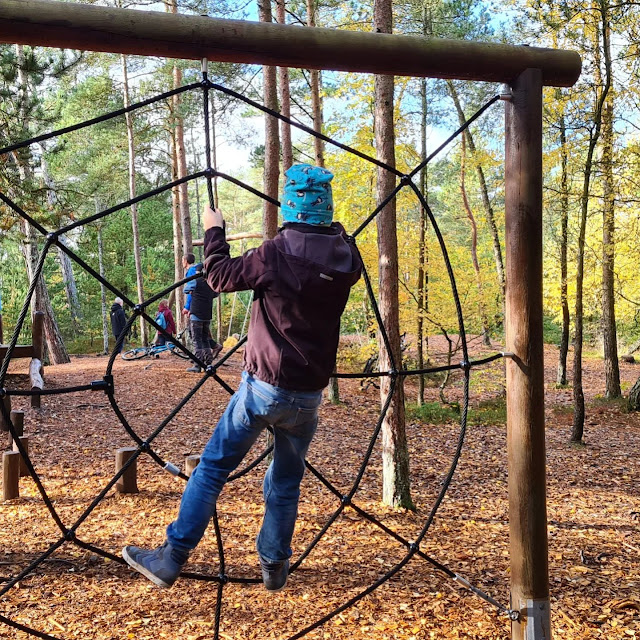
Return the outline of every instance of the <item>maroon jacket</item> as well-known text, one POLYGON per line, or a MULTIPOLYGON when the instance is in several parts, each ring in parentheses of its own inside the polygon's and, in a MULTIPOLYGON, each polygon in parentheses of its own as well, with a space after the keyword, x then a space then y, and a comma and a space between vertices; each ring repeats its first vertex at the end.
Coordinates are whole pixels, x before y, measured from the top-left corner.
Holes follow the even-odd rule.
POLYGON ((335 366, 341 316, 349 296, 350 289, 360 277, 362 265, 355 243, 348 241, 343 227, 337 222, 328 227, 295 223, 285 225, 275 238, 237 258, 231 258, 223 229, 215 227, 206 231, 204 241, 204 266, 208 284, 214 291, 227 292, 252 289, 255 293, 244 360, 247 372, 266 383, 289 390, 310 391, 324 389, 335 366))

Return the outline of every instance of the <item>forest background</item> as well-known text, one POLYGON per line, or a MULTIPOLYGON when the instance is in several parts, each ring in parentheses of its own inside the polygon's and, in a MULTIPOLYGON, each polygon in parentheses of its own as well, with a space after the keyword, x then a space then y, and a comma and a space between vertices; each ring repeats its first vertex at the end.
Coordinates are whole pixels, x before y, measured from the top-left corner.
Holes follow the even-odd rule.
MULTIPOLYGON (((570 336, 579 347, 574 356, 574 382, 581 372, 582 344, 604 358, 608 397, 621 396, 617 354, 634 352, 640 345, 640 296, 635 268, 638 253, 639 75, 640 12, 632 3, 543 1, 482 3, 463 0, 397 3, 393 5, 394 33, 574 49, 583 57, 583 73, 574 88, 544 90, 544 279, 545 341, 560 346, 558 384, 566 385, 570 336)), ((193 92, 2 157, 0 188, 48 228, 58 228, 205 167, 201 93, 193 92)), ((455 272, 468 332, 483 336, 485 343, 503 340, 504 262, 504 112, 500 101, 421 172, 420 183, 442 231, 455 272)), ((5 145, 106 113, 201 78, 199 66, 190 62, 0 45, 0 145, 5 145)), ((64 235, 65 242, 132 299, 144 299, 182 277, 181 258, 201 235, 200 212, 208 196, 203 178, 162 193, 64 235)), ((336 217, 351 231, 376 208, 379 185, 375 166, 298 131, 291 134, 274 120, 236 99, 213 92, 210 106, 215 168, 276 197, 282 172, 293 161, 323 164, 333 170, 336 217)), ((373 76, 343 73, 276 70, 247 65, 209 64, 211 79, 371 156, 380 152, 373 120, 379 100, 373 76)), ((428 335, 458 333, 453 296, 437 241, 418 200, 403 193, 397 198, 398 329, 418 351, 418 366, 429 359, 428 335)), ((400 171, 410 171, 467 118, 503 88, 497 85, 396 77, 393 105, 395 160, 400 171)), ((93 277, 74 266, 62 251, 49 254, 36 304, 47 311, 47 340, 51 362, 61 363, 71 354, 105 352, 109 347, 108 309, 112 300, 93 277)), ((374 4, 365 2, 249 3, 175 2, 117 2, 120 6, 232 18, 271 20, 309 26, 365 31, 374 29, 374 4)), ((5 335, 13 330, 28 288, 29 275, 43 241, 6 206, 0 206, 0 288, 5 335)), ((228 181, 216 180, 216 196, 233 234, 273 235, 273 212, 259 198, 228 181)), ((376 349, 374 317, 361 282, 353 293, 343 320, 343 334, 356 337, 357 350, 341 363, 358 369, 376 349)), ((245 331, 249 294, 220 297, 218 330, 220 339, 245 331)), ((375 225, 370 225, 357 241, 378 291, 376 268, 380 250, 375 225)), ((234 255, 260 242, 259 238, 234 241, 234 255)), ((141 324, 132 342, 149 341, 148 327, 141 324)), ((181 324, 182 293, 178 291, 171 301, 181 324)), ((20 339, 28 341, 29 322, 20 339)))

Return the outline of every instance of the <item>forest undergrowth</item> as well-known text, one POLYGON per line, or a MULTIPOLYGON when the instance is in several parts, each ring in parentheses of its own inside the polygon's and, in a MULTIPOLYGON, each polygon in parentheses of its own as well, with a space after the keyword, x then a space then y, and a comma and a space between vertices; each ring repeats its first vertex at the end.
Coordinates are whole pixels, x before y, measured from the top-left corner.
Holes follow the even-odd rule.
MULTIPOLYGON (((549 550, 553 636, 569 640, 640 638, 640 415, 626 413, 622 404, 603 402, 604 374, 601 360, 586 360, 584 378, 588 407, 584 447, 570 446, 571 389, 555 387, 556 348, 546 347, 549 550)), ((170 590, 160 590, 128 568, 68 543, 0 599, 0 614, 58 638, 203 640, 213 638, 216 585, 183 578, 170 590)), ((224 640, 287 639, 364 589, 404 557, 404 547, 349 509, 334 524, 279 594, 267 593, 261 585, 225 585, 220 635, 224 640)), ((421 549, 507 606, 509 589, 508 511, 505 424, 471 423, 457 474, 421 549)), ((306 636, 312 639, 423 640, 434 638, 508 640, 509 620, 418 557, 378 590, 306 636)), ((33 463, 65 524, 70 525, 114 474, 115 449, 132 445, 102 391, 44 397, 40 411, 15 401, 23 409, 33 463)), ((117 555, 125 544, 158 545, 177 509, 183 484, 145 456, 138 461, 138 494, 122 495, 111 491, 78 530, 79 537, 117 555)), ((424 523, 452 457, 460 427, 454 422, 431 424, 413 418, 407 423, 415 513, 389 509, 381 504, 380 453, 378 444, 354 502, 411 541, 424 523)), ((318 433, 308 460, 342 491, 349 490, 379 414, 379 395, 373 387, 362 390, 358 380, 340 381, 342 404, 323 403, 318 433)), ((115 394, 124 413, 142 438, 149 434, 196 382, 198 376, 184 372, 185 362, 166 354, 161 359, 115 363, 115 394)), ((0 577, 15 575, 60 535, 30 478, 21 480, 21 498, 0 504, 0 577)), ((259 573, 254 544, 262 513, 261 466, 225 488, 218 504, 228 575, 256 578, 259 573)), ((185 456, 199 453, 229 396, 211 379, 164 430, 153 445, 162 457, 182 467, 185 456)), ((299 519, 294 540, 294 558, 305 548, 339 503, 310 473, 303 480, 299 519)), ((107 360, 103 357, 77 357, 70 364, 46 368, 47 387, 68 386, 102 378, 107 360)), ((474 407, 502 394, 502 361, 472 372, 471 396, 474 407)), ((217 575, 219 562, 212 528, 188 564, 190 570, 217 575)), ((220 375, 235 388, 241 372, 240 358, 236 356, 220 375)), ((621 364, 622 381, 627 390, 640 374, 638 365, 621 364)), ((0 638, 28 638, 25 633, 0 625, 0 638)), ((460 379, 453 379, 446 399, 460 399, 460 379)), ((406 383, 409 401, 416 397, 415 381, 406 383)), ((429 401, 438 399, 437 387, 428 387, 429 401)), ((21 385, 20 374, 11 381, 21 385)))

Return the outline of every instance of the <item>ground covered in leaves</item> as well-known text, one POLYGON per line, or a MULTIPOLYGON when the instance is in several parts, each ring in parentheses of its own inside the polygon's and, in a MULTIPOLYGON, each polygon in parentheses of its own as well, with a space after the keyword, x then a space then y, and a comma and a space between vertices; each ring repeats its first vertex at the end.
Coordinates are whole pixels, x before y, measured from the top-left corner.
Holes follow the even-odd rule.
MULTIPOLYGON (((570 447, 571 390, 555 388, 556 349, 546 351, 549 549, 554 638, 640 638, 640 415, 626 413, 621 403, 603 403, 604 377, 601 360, 586 360, 585 381, 588 406, 584 447, 570 447)), ((0 614, 58 638, 203 640, 213 637, 217 589, 214 583, 181 578, 171 590, 160 590, 118 563, 67 543, 0 599, 0 614)), ((226 640, 290 638, 366 588, 404 557, 405 547, 349 509, 334 523, 279 594, 268 594, 260 584, 225 585, 219 636, 226 640)), ((506 426, 499 419, 471 424, 456 476, 421 549, 507 606, 509 593, 506 444, 506 426)), ((390 581, 307 636, 314 639, 423 640, 433 638, 508 639, 509 620, 419 557, 415 558, 390 581)), ((17 400, 13 408, 23 408, 33 463, 65 526, 73 524, 113 475, 116 448, 133 445, 102 391, 45 397, 38 411, 17 400)), ((144 455, 138 462, 138 494, 123 495, 111 490, 78 528, 78 537, 118 556, 124 544, 157 546, 177 509, 183 484, 144 455)), ((407 426, 411 458, 412 492, 417 512, 394 511, 381 505, 380 450, 377 446, 354 502, 406 539, 413 540, 424 523, 452 457, 458 438, 458 424, 412 417, 407 426)), ((358 381, 341 381, 342 405, 323 404, 319 430, 308 460, 341 491, 347 491, 354 479, 379 415, 379 394, 373 387, 363 390, 358 381)), ((185 373, 185 362, 165 353, 159 360, 115 363, 116 398, 125 416, 144 439, 196 383, 197 375, 185 373)), ((61 535, 31 479, 21 480, 21 498, 0 505, 0 580, 16 575, 61 535)), ((228 575, 258 578, 254 541, 262 515, 261 485, 264 463, 226 488, 218 504, 228 575)), ((229 396, 211 379, 154 440, 154 449, 164 458, 182 467, 185 456, 199 453, 229 396)), ((338 507, 338 500, 309 473, 303 483, 299 518, 294 541, 294 560, 338 507)), ((103 378, 107 358, 83 357, 46 370, 47 387, 69 386, 103 378)), ((472 373, 472 405, 477 406, 500 395, 503 385, 501 360, 472 373)), ((217 576, 220 565, 212 527, 189 563, 189 570, 217 576)), ((238 356, 220 374, 234 388, 242 369, 238 356)), ((640 374, 640 367, 624 363, 621 373, 627 390, 640 374)), ((27 634, 0 624, 0 638, 28 638, 27 634)), ((446 392, 448 401, 460 399, 460 380, 455 378, 446 392)), ((407 382, 408 399, 415 398, 414 382, 407 382)), ((430 388, 427 393, 436 401, 438 389, 430 388)), ((474 348, 474 357, 491 352, 474 348)))

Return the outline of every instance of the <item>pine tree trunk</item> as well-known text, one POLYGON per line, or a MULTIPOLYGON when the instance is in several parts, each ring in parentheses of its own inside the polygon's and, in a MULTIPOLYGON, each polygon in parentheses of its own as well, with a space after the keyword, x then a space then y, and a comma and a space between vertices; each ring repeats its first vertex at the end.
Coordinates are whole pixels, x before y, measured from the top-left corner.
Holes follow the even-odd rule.
MULTIPOLYGON (((414 509, 410 493, 409 458, 406 438, 403 378, 398 376, 394 393, 382 427, 383 501, 386 505, 414 509)), ((376 219, 379 257, 379 273, 380 311, 389 339, 395 365, 399 370, 402 366, 402 357, 400 345, 398 293, 398 261, 396 211, 395 197, 378 215, 376 219)), ((377 158, 395 168, 394 103, 394 76, 375 76, 375 96, 374 127, 377 158)), ((374 0, 374 28, 377 32, 392 33, 392 4, 390 0, 374 0)), ((377 174, 377 203, 381 202, 395 188, 395 176, 380 167, 377 174)), ((382 371, 391 369, 391 361, 381 336, 379 340, 379 366, 382 371)), ((382 377, 380 386, 381 400, 384 404, 392 383, 390 377, 382 377)))
MULTIPOLYGON (((46 284, 41 274, 37 282, 34 297, 32 301, 32 314, 39 310, 45 313, 44 326, 45 337, 50 363, 55 364, 63 364, 71 362, 57 324, 46 284)), ((25 238, 23 249, 29 280, 32 281, 34 276, 39 257, 37 242, 38 237, 34 230, 28 222, 23 221, 22 225, 25 238)))
MULTIPOLYGON (((144 292, 143 273, 142 269, 137 205, 133 204, 130 208, 133 239, 134 257, 138 303, 144 302, 144 292)), ((128 143, 129 159, 129 197, 133 199, 136 195, 135 142, 132 113, 128 112, 125 116, 128 143)), ((126 55, 121 55, 122 68, 123 74, 123 88, 124 104, 127 108, 130 104, 127 59, 126 55)), ((147 325, 142 317, 140 317, 140 332, 142 344, 147 345, 148 341, 147 325)))
MULTIPOLYGON (((428 252, 426 244, 426 236, 428 220, 426 208, 420 204, 420 228, 417 287, 418 299, 417 336, 417 348, 418 370, 425 367, 425 350, 428 359, 428 336, 425 336, 424 327, 424 320, 427 313, 428 293, 428 252)), ((427 114, 428 110, 427 93, 427 78, 420 79, 421 87, 421 163, 427 160, 427 114)), ((428 203, 428 165, 425 164, 420 173, 420 188, 424 198, 428 203)), ((417 403, 420 407, 424 404, 425 376, 421 373, 418 377, 418 386, 417 403)), ((427 15, 425 6, 424 23, 424 32, 431 31, 427 27, 427 15)))
POLYGON ((564 114, 560 118, 561 168, 561 244, 560 248, 561 288, 562 327, 557 376, 557 384, 564 386, 567 382, 567 360, 569 343, 570 317, 568 299, 568 265, 567 260, 568 238, 569 194, 568 185, 568 156, 566 136, 566 126, 564 114))
MULTIPOLYGON (((291 114, 291 105, 290 86, 289 69, 286 67, 278 67, 278 80, 280 92, 280 113, 284 116, 290 118, 291 114)), ((281 121, 280 130, 281 139, 282 157, 283 173, 291 167, 293 163, 293 150, 291 132, 291 126, 288 122, 281 121)), ((286 24, 286 0, 276 0, 276 19, 279 24, 286 24)))
MULTIPOLYGON (((264 187, 264 193, 278 200, 280 150, 278 126, 278 120, 265 113, 265 144, 264 187)), ((274 111, 278 111, 277 82, 276 67, 263 66, 264 100, 264 105, 274 111)), ((264 200, 263 207, 263 232, 265 240, 272 238, 277 234, 278 222, 278 206, 264 200)), ((272 22, 272 16, 270 0, 258 0, 259 17, 261 22, 272 22)))
MULTIPOLYGON (((36 283, 34 298, 31 303, 32 314, 42 310, 45 314, 44 326, 45 338, 51 363, 56 364, 68 363, 70 360, 56 320, 45 281, 41 273, 36 283)), ((29 280, 33 281, 35 271, 39 258, 37 243, 37 235, 29 223, 23 219, 22 224, 24 235, 23 251, 29 280)), ((16 49, 18 81, 20 86, 21 98, 19 109, 23 126, 28 130, 29 124, 26 109, 29 99, 29 93, 24 52, 24 47, 18 43, 16 49)), ((23 185, 29 185, 33 180, 31 165, 31 154, 28 149, 21 152, 13 154, 23 185)))
MULTIPOLYGON (((65 293, 71 321, 72 332, 75 337, 80 333, 80 321, 82 314, 77 291, 76 283, 70 258, 62 249, 58 247, 58 256, 65 293)), ((46 147, 43 143, 39 143, 42 150, 40 158, 40 169, 46 189, 46 199, 49 209, 53 211, 57 203, 55 187, 48 170, 48 165, 46 155, 46 147)), ((60 236, 59 239, 61 243, 67 246, 64 236, 60 236)))
MULTIPOLYGON (((172 199, 173 230, 174 268, 174 282, 181 280, 184 276, 182 265, 182 230, 181 219, 180 198, 179 189, 175 187, 171 191, 172 199)), ((175 318, 178 331, 182 331, 186 324, 185 316, 181 313, 184 305, 183 291, 180 287, 172 290, 169 299, 169 306, 175 305, 175 318)), ((172 181, 177 180, 178 170, 178 162, 176 150, 175 132, 175 128, 171 127, 170 132, 170 153, 172 161, 172 181)))
POLYGON ((614 286, 615 268, 615 191, 613 171, 614 138, 612 93, 610 93, 603 109, 603 153, 602 157, 603 173, 603 307, 602 322, 606 389, 605 394, 607 398, 621 398, 619 363, 618 358, 614 286))
MULTIPOLYGON (((109 354, 109 338, 110 332, 108 310, 107 305, 106 288, 104 284, 100 282, 101 294, 101 306, 103 337, 103 354, 109 354)), ((102 233, 102 224, 98 223, 97 228, 98 259, 99 261, 99 273, 102 278, 105 278, 104 261, 104 253, 102 233)), ((99 206, 96 201, 96 210, 99 211, 99 206)))

